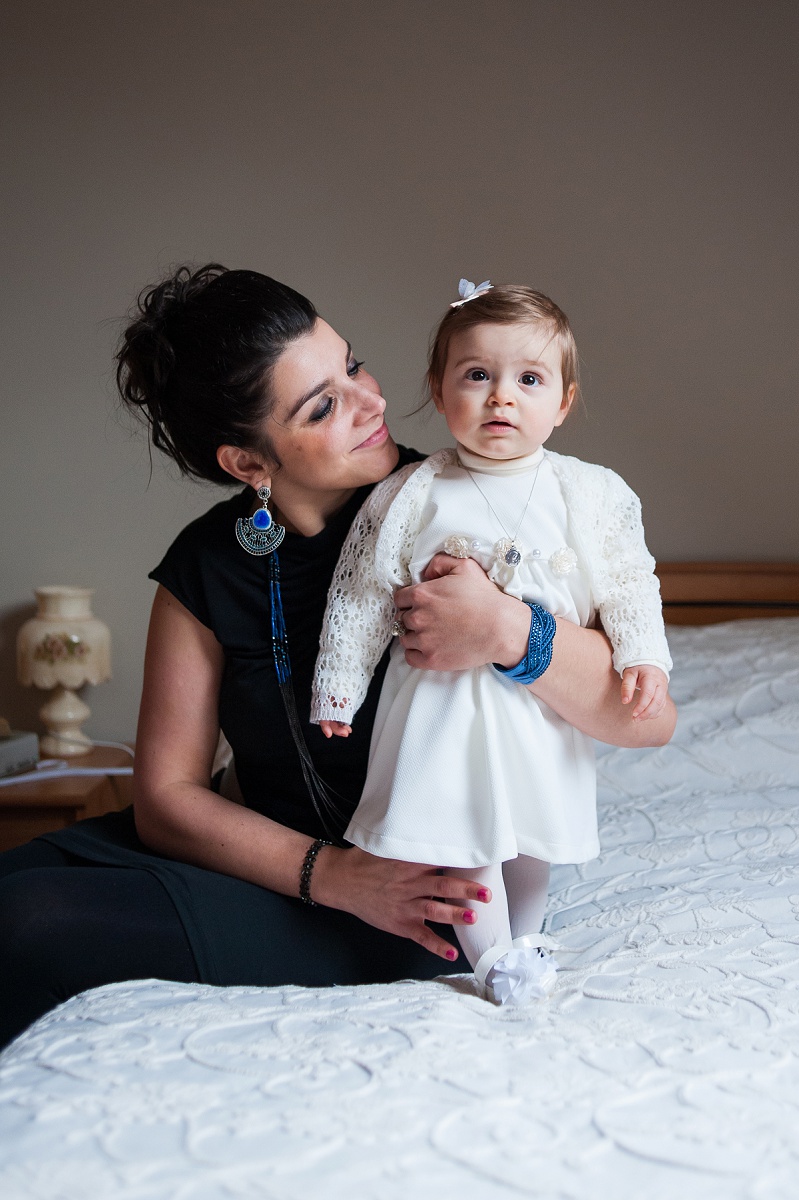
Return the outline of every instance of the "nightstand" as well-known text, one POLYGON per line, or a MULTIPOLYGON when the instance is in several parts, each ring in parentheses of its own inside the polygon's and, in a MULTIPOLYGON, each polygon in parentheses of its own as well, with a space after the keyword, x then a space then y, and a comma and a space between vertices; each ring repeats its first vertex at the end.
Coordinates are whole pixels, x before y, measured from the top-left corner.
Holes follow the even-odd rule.
MULTIPOLYGON (((132 802, 132 776, 84 776, 36 780, 0 788, 0 851, 23 844, 40 834, 64 828, 78 820, 125 808, 132 802)), ((78 767, 118 767, 132 765, 132 757, 120 749, 96 747, 88 753, 71 759, 69 764, 78 767)))

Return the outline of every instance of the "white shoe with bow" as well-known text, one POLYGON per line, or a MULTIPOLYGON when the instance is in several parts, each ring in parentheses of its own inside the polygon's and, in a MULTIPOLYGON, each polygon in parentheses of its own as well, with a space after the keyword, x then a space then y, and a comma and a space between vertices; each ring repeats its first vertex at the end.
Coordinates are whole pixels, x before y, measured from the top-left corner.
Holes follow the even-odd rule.
POLYGON ((533 1002, 547 998, 555 987, 558 964, 551 954, 554 945, 544 935, 536 934, 515 938, 511 946, 495 946, 484 953, 475 967, 474 975, 485 997, 499 1005, 523 1007, 533 1002))

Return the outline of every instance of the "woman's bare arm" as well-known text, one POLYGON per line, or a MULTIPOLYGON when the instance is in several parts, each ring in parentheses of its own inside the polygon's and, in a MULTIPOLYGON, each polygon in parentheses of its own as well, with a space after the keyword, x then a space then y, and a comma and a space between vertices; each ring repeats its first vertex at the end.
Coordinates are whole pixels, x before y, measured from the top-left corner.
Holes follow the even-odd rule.
MULTIPOLYGON (((532 691, 562 717, 590 736, 615 746, 640 747, 664 745, 671 739, 676 723, 676 707, 669 696, 659 715, 651 720, 636 720, 629 705, 623 705, 619 674, 613 669, 610 643, 603 632, 580 627, 566 620, 557 619, 551 666, 531 687, 532 691)), ((526 649, 525 645, 515 662, 520 660, 526 649)), ((515 665, 511 662, 500 665, 515 665)))
MULTIPOLYGON (((472 559, 454 559, 441 554, 429 564, 427 581, 398 591, 395 602, 409 633, 401 639, 409 664, 424 669, 459 670, 494 662, 507 667, 517 664, 526 653, 531 614, 525 604, 501 592, 472 559)), ((551 665, 531 687, 532 691, 563 718, 588 735, 617 746, 643 747, 666 744, 673 734, 677 711, 669 697, 659 717, 648 721, 634 721, 630 706, 622 704, 619 676, 613 668, 610 644, 602 632, 584 628, 558 618, 551 665)))
POLYGON ((301 860, 310 839, 277 826, 257 814, 210 791, 211 767, 218 739, 218 697, 223 665, 222 650, 212 633, 165 589, 159 586, 154 602, 145 660, 144 684, 137 737, 134 782, 134 807, 137 829, 143 841, 158 852, 274 888, 287 894, 296 894, 298 877, 293 872, 294 860, 301 860), (273 853, 276 838, 282 843, 283 857, 273 853))
MULTIPOLYGON (((167 856, 225 873, 290 896, 297 896, 301 865, 312 839, 210 791, 210 772, 218 737, 218 699, 223 666, 222 650, 212 633, 162 586, 155 597, 147 645, 143 694, 137 738, 134 783, 134 809, 138 834, 146 845, 167 856)), ((465 900, 487 901, 491 895, 477 885, 436 874, 435 868, 375 858, 359 850, 330 847, 320 853, 313 876, 313 897, 321 903, 348 911, 373 925, 414 940, 441 957, 452 958, 452 948, 424 923, 471 923, 474 915, 462 905, 465 900)))

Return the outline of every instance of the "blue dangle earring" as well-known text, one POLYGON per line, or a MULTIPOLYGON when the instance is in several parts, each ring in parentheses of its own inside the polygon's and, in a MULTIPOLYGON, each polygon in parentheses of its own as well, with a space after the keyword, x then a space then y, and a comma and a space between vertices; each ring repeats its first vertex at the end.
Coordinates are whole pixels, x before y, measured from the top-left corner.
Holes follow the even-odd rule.
POLYGON ((284 527, 275 523, 268 509, 268 502, 271 492, 268 487, 264 486, 257 489, 257 496, 262 502, 262 508, 256 511, 251 518, 237 518, 235 532, 239 544, 251 554, 259 556, 271 554, 282 542, 286 532, 284 527))

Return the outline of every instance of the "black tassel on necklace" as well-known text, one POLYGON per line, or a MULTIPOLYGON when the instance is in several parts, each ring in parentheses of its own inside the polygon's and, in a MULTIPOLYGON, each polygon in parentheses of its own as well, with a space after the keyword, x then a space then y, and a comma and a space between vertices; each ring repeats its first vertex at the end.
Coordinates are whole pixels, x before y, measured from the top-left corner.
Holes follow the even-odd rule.
POLYGON ((273 550, 268 559, 268 576, 272 629, 272 648, 278 683, 291 732, 298 752, 304 780, 314 808, 326 833, 339 846, 344 845, 340 830, 348 824, 349 812, 337 803, 342 797, 328 786, 316 770, 306 743, 296 707, 296 701, 292 684, 289 650, 281 599, 279 562, 277 552, 273 550))

